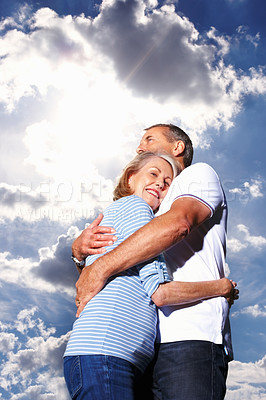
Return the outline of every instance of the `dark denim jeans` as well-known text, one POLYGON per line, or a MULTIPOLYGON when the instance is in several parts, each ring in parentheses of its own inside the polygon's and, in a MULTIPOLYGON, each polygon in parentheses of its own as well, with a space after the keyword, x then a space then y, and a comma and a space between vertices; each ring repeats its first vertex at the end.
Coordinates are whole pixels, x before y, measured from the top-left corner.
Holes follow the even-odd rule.
POLYGON ((179 341, 181 342, 165 343, 158 345, 156 357, 153 371, 154 399, 161 400, 220 400, 224 399, 226 388, 226 381, 228 369, 228 361, 222 345, 217 345, 207 341, 179 341))
POLYGON ((66 383, 72 400, 134 400, 139 398, 138 394, 140 378, 142 374, 134 365, 127 361, 113 356, 97 355, 80 355, 82 356, 64 357, 64 374, 66 383))

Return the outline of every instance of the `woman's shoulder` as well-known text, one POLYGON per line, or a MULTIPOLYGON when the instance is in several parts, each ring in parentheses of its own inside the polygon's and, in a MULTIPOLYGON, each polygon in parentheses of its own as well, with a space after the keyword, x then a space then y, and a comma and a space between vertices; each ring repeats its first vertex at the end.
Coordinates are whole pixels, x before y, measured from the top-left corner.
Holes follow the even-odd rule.
POLYGON ((145 209, 151 209, 147 202, 140 197, 136 195, 131 195, 120 198, 113 203, 114 207, 118 208, 137 207, 145 209))
POLYGON ((111 222, 114 223, 123 220, 141 219, 144 218, 148 220, 154 217, 153 211, 146 201, 138 196, 134 195, 129 195, 131 196, 126 196, 119 199, 115 201, 109 206, 105 209, 104 213, 104 218, 101 222, 102 226, 106 223, 110 224, 111 222))
POLYGON ((133 211, 132 210, 144 213, 153 215, 153 211, 146 201, 144 200, 140 197, 136 195, 129 195, 131 196, 126 196, 119 199, 115 201, 110 205, 108 206, 104 212, 104 216, 111 215, 116 215, 120 213, 130 213, 133 211))

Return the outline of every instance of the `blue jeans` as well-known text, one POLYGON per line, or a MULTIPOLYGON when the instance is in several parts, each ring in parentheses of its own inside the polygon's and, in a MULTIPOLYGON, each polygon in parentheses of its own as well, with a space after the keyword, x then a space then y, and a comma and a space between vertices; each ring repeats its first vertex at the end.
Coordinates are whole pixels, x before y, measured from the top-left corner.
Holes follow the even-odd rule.
POLYGON ((226 388, 226 382, 228 367, 228 361, 222 345, 217 345, 207 341, 190 341, 184 341, 169 343, 162 343, 158 345, 153 368, 153 385, 154 399, 159 400, 220 400, 224 399, 226 388))
POLYGON ((127 361, 113 356, 97 355, 83 355, 79 356, 68 356, 64 358, 64 373, 66 384, 72 400, 131 400, 138 399, 138 390, 140 390, 139 384, 142 374, 134 365, 127 361))

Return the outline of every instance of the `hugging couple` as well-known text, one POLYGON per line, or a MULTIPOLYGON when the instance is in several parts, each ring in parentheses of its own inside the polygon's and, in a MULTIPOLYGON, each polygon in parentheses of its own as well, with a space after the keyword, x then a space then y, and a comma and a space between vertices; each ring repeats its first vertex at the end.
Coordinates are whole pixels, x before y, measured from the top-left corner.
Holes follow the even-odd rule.
POLYGON ((205 163, 192 164, 193 148, 190 138, 183 130, 173 124, 158 124, 146 129, 137 149, 138 154, 125 168, 114 191, 114 201, 72 244, 73 259, 80 273, 76 294, 77 315, 64 356, 64 371, 66 383, 72 399, 109 400, 221 400, 225 397, 228 362, 233 358, 229 317, 229 310, 239 293, 234 282, 225 278, 225 267, 227 204, 220 181, 215 171, 205 163))

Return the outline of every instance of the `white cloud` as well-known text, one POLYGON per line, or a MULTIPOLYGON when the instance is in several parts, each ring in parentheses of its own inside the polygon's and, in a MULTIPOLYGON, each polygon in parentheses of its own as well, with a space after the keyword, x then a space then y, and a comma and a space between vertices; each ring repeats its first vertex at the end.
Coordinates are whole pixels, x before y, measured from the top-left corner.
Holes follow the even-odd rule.
POLYGON ((227 242, 227 246, 230 251, 234 253, 240 252, 242 250, 249 247, 250 246, 256 249, 257 250, 262 250, 266 245, 266 238, 260 235, 256 236, 250 234, 248 227, 243 224, 237 224, 237 229, 240 234, 239 235, 239 239, 237 238, 229 238, 227 242))
POLYGON ((9 350, 5 355, 0 367, 1 373, 0 383, 3 389, 10 393, 10 399, 30 399, 55 400, 59 398, 63 400, 68 398, 66 387, 63 380, 62 373, 62 368, 63 362, 62 358, 68 336, 68 334, 57 337, 53 336, 56 330, 52 327, 47 329, 41 319, 33 316, 37 313, 37 308, 22 310, 15 320, 13 326, 10 325, 9 330, 16 329, 20 324, 22 319, 30 317, 32 323, 27 325, 27 330, 19 331, 21 335, 19 341, 14 339, 15 335, 11 332, 5 333, 5 339, 3 335, 1 336, 6 340, 8 334, 11 339, 12 346, 9 344, 9 350), (35 327, 43 327, 36 331, 35 327), (15 394, 11 394, 16 386, 15 394))
POLYGON ((265 371, 266 355, 262 359, 254 363, 244 363, 237 361, 233 361, 229 363, 229 371, 227 384, 228 388, 226 400, 248 400, 252 399, 257 400, 265 398, 265 386, 266 380, 265 371))
POLYGON ((16 328, 19 332, 24 334, 28 332, 29 329, 33 329, 35 325, 35 321, 32 318, 32 317, 35 313, 37 311, 37 307, 36 306, 29 309, 25 309, 19 312, 19 313, 17 316, 17 318, 15 326, 16 328))
POLYGON ((32 8, 29 4, 25 3, 24 4, 19 7, 18 7, 12 12, 12 16, 8 17, 4 19, 2 18, 0 22, 0 31, 5 31, 11 28, 23 29, 23 24, 27 21, 29 17, 31 17, 32 12, 32 8))
POLYGON ((7 219, 13 220, 17 217, 30 222, 37 222, 45 218, 65 224, 69 224, 78 219, 85 218, 87 219, 95 215, 96 210, 103 210, 112 200, 112 196, 114 185, 110 179, 105 179, 96 172, 89 174, 87 180, 72 182, 66 178, 53 183, 48 177, 35 188, 27 186, 23 183, 16 186, 4 183, 0 183, 1 206, 0 211, 2 220, 7 219))
MULTIPOLYGON (((32 261, 32 259, 20 257, 16 259, 11 257, 10 253, 6 252, 0 253, 0 261, 1 281, 3 282, 16 284, 21 287, 34 289, 50 293, 61 292, 73 296, 75 283, 78 278, 78 274, 74 264, 71 259, 71 245, 74 239, 79 233, 78 227, 70 227, 66 233, 59 236, 56 243, 53 246, 39 249, 39 261, 32 261)), ((29 315, 18 315, 18 321, 20 321, 20 331, 23 332, 29 328, 33 328, 30 316, 35 313, 36 309, 34 308, 29 315)))
POLYGON ((229 388, 226 395, 225 400, 264 400, 265 398, 265 388, 262 386, 256 386, 250 385, 246 383, 242 383, 241 385, 239 384, 237 388, 238 389, 231 389, 229 388))
POLYGON ((238 34, 244 37, 245 39, 246 40, 254 45, 255 49, 258 45, 260 40, 260 34, 258 31, 257 34, 255 36, 253 35, 248 34, 249 27, 241 25, 237 29, 238 34))
MULTIPOLYGON (((56 397, 56 393, 43 393, 43 386, 41 385, 32 385, 24 389, 26 390, 22 393, 16 394, 12 396, 12 400, 37 400, 35 399, 42 400, 54 400, 58 397, 56 397)), ((66 399, 67 400, 69 399, 63 395, 62 400, 66 399)), ((50 375, 46 378, 51 379, 50 375)))
POLYGON ((262 197, 264 196, 262 192, 261 193, 262 185, 262 180, 255 179, 250 182, 252 183, 246 182, 244 183, 244 187, 248 188, 249 192, 250 192, 251 196, 255 198, 262 197))
MULTIPOLYGON (((0 200, 1 206, 13 207, 15 203, 19 203, 17 202, 29 204, 31 206, 34 204, 45 202, 46 200, 42 193, 30 192, 30 188, 23 186, 24 185, 17 186, 0 183, 0 200)), ((38 205, 35 207, 39 207, 38 205)))
POLYGON ((33 318, 34 314, 38 311, 38 308, 35 306, 30 309, 25 309, 19 312, 17 316, 17 319, 13 326, 17 331, 23 334, 27 334, 29 330, 33 330, 33 329, 37 332, 44 338, 48 338, 50 335, 55 333, 55 328, 51 327, 52 328, 46 328, 43 322, 43 321, 38 318, 33 318))
POLYGON ((4 354, 14 349, 15 345, 18 340, 18 339, 13 333, 1 332, 0 335, 0 352, 4 354))
POLYGON ((239 198, 240 202, 245 203, 246 203, 251 199, 255 199, 259 198, 264 197, 264 195, 262 191, 264 184, 264 179, 260 177, 256 179, 251 179, 249 183, 249 181, 245 181, 241 187, 237 188, 238 187, 229 190, 230 193, 236 194, 239 198))
POLYGON ((229 263, 225 263, 225 276, 228 277, 229 277, 230 273, 230 268, 228 264, 229 263))
POLYGON ((249 231, 248 227, 243 224, 239 224, 237 227, 240 232, 244 234, 244 238, 248 244, 252 246, 257 249, 260 249, 266 246, 266 238, 260 235, 259 236, 251 235, 249 232, 249 231))
MULTIPOLYGON (((233 125, 235 117, 240 110, 243 97, 249 94, 265 94, 266 82, 264 70, 251 68, 249 72, 237 71, 232 65, 226 66, 222 57, 230 51, 231 39, 220 34, 212 27, 207 37, 202 38, 192 22, 176 13, 174 4, 165 4, 161 9, 156 1, 103 1, 99 15, 93 19, 83 15, 60 17, 50 8, 40 9, 32 15, 29 8, 24 8, 15 19, 2 20, 1 24, 6 33, 0 39, 1 112, 9 122, 8 115, 14 116, 1 132, 3 151, 0 171, 5 171, 11 148, 18 163, 11 165, 8 171, 0 173, 4 178, 20 177, 20 184, 14 183, 15 189, 21 185, 25 188, 24 201, 9 207, 10 219, 17 215, 27 220, 47 217, 56 220, 64 219, 66 214, 68 221, 80 216, 85 217, 97 207, 104 207, 111 201, 114 179, 133 155, 142 129, 157 122, 173 122, 179 124, 192 136, 195 146, 208 146, 212 138, 202 134, 208 128, 227 129, 233 125), (30 202, 36 200, 36 194, 48 202, 30 206, 30 202)), ((260 188, 256 182, 247 188, 253 197, 260 196, 260 188)))
POLYGON ((247 246, 248 245, 241 242, 241 241, 235 238, 232 238, 227 240, 227 249, 232 252, 235 253, 236 253, 246 248, 247 246))
POLYGON ((214 40, 219 48, 218 53, 221 56, 223 56, 229 53, 230 48, 230 44, 229 37, 225 37, 221 35, 220 36, 218 32, 214 27, 210 27, 212 28, 207 32, 207 37, 214 40))
POLYGON ((257 47, 259 43, 260 39, 260 33, 258 32, 255 36, 249 35, 246 36, 246 40, 250 42, 255 46, 253 47, 257 47))
POLYGON ((232 316, 237 316, 241 314, 243 315, 247 315, 251 316, 255 318, 260 317, 266 317, 266 306, 261 307, 257 304, 253 305, 255 306, 248 306, 240 310, 233 313, 232 316))

